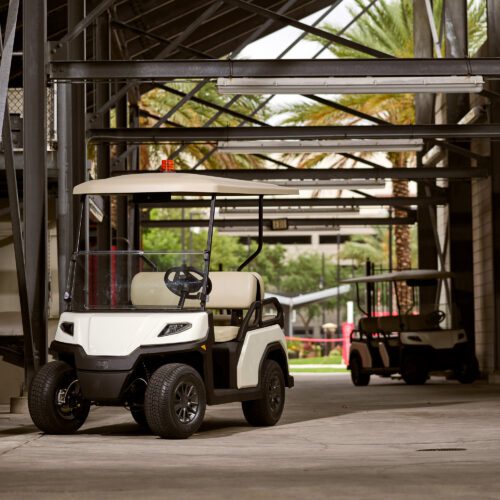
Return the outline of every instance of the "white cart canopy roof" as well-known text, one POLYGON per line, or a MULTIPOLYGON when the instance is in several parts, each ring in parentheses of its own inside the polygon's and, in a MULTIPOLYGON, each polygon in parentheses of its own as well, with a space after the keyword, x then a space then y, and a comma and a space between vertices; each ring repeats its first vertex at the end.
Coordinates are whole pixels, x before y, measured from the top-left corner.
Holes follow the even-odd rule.
POLYGON ((73 191, 74 195, 95 194, 119 194, 152 193, 192 194, 207 195, 211 194, 236 195, 294 195, 299 193, 297 189, 278 186, 268 183, 240 180, 222 177, 218 177, 200 174, 176 172, 164 172, 162 173, 141 173, 124 175, 108 178, 88 181, 76 186, 73 191))
POLYGON ((344 280, 341 283, 368 283, 391 282, 397 281, 418 280, 445 279, 453 276, 452 272, 447 272, 435 270, 409 270, 405 271, 401 271, 361 277, 344 280))

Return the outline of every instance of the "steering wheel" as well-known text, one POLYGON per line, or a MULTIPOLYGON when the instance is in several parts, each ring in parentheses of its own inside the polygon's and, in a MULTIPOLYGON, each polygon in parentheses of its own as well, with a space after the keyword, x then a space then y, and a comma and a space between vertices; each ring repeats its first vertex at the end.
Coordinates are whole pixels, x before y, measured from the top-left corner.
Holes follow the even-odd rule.
POLYGON ((437 319, 435 320, 440 324, 444 321, 446 317, 446 313, 444 311, 440 310, 437 310, 431 313, 433 319, 437 319))
MULTIPOLYGON (((170 268, 165 272, 164 279, 165 284, 171 292, 180 297, 178 306, 182 308, 186 299, 191 299, 195 300, 199 298, 199 292, 203 285, 203 272, 191 266, 181 265, 183 266, 174 267, 170 268)), ((209 295, 212 289, 212 284, 210 279, 208 277, 206 294, 209 295)))

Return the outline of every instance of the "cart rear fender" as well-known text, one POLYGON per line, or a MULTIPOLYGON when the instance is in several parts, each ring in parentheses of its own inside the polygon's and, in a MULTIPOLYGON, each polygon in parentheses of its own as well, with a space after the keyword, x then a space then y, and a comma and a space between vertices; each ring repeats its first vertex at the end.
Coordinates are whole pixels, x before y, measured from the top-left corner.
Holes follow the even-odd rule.
POLYGON ((247 332, 238 362, 237 369, 237 385, 238 389, 257 386, 259 382, 259 373, 262 360, 270 344, 279 343, 282 347, 285 354, 287 351, 286 341, 282 329, 278 324, 253 330, 247 332))
POLYGON ((361 342, 357 342, 355 341, 351 343, 350 350, 350 358, 356 352, 361 358, 363 368, 372 368, 372 358, 367 344, 361 342))

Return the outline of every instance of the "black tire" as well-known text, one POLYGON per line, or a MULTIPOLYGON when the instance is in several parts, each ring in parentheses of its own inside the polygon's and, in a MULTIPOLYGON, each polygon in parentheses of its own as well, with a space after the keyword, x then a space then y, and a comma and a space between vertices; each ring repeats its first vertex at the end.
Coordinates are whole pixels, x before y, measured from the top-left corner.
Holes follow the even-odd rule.
POLYGON ((145 413, 144 408, 141 408, 137 407, 135 408, 131 408, 130 411, 132 416, 136 423, 145 429, 149 429, 145 413))
POLYGON ((29 413, 35 425, 43 432, 50 434, 70 434, 76 432, 84 423, 89 413, 90 407, 90 402, 82 397, 75 370, 67 363, 60 361, 53 361, 43 366, 34 377, 29 390, 28 401, 29 413), (59 402, 64 396, 64 403, 59 402), (66 390, 66 395, 60 392, 66 390))
POLYGON ((148 426, 153 433, 163 438, 180 439, 188 438, 198 430, 202 423, 206 407, 206 396, 204 383, 197 371, 188 365, 175 363, 176 364, 167 364, 157 369, 151 378, 146 389, 144 405, 145 414, 148 426))
POLYGON ((421 385, 425 384, 429 377, 428 370, 425 360, 420 356, 412 354, 407 354, 402 358, 401 369, 401 375, 406 384, 411 385, 421 385))
POLYGON ((351 380, 355 386, 367 386, 370 381, 370 373, 364 372, 363 369, 361 357, 356 354, 350 357, 349 366, 351 374, 351 380))
POLYGON ((244 416, 248 423, 253 426, 274 426, 280 419, 283 411, 285 400, 285 379, 280 365, 275 361, 267 359, 262 366, 261 385, 262 397, 257 400, 246 401, 242 402, 242 408, 244 416))
POLYGON ((476 356, 472 355, 468 355, 463 358, 459 365, 455 368, 454 373, 456 379, 462 384, 470 384, 474 382, 479 376, 479 364, 476 356))

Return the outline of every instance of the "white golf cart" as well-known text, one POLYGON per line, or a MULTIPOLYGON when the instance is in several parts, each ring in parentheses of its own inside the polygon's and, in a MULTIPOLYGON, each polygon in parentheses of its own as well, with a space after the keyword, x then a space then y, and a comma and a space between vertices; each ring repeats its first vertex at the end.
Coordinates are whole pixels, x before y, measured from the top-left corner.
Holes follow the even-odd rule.
MULTIPOLYGON (((167 172, 133 174, 86 182, 75 187, 74 194, 81 196, 82 212, 79 234, 86 233, 85 250, 80 250, 80 242, 73 256, 66 293, 67 311, 61 315, 55 339, 49 350, 56 360, 43 366, 34 378, 29 391, 29 408, 32 419, 39 429, 47 433, 60 434, 75 432, 86 420, 91 405, 125 405, 138 423, 149 428, 154 434, 167 438, 187 438, 199 429, 207 406, 241 400, 245 418, 253 426, 269 426, 277 423, 283 411, 286 387, 293 387, 293 379, 289 372, 281 306, 276 299, 264 300, 264 284, 259 274, 241 271, 263 248, 263 195, 297 194, 295 190, 258 182, 242 181, 189 173, 167 172), (126 196, 133 203, 162 202, 166 208, 173 195, 210 196, 210 214, 205 248, 201 251, 149 253, 144 251, 90 251, 86 216, 89 198, 96 195, 126 196), (217 196, 254 195, 259 206, 259 248, 233 272, 210 272, 211 249, 217 196)), ((193 226, 200 226, 203 221, 193 221, 193 226)))
POLYGON ((358 308, 366 315, 359 320, 359 326, 351 333, 349 367, 353 384, 357 386, 368 386, 372 373, 386 377, 399 373, 407 384, 423 384, 428 380, 430 372, 443 372, 451 370, 458 381, 462 383, 472 383, 479 374, 478 363, 472 346, 464 329, 442 328, 448 316, 436 307, 428 313, 418 311, 417 288, 421 286, 436 286, 439 282, 452 277, 451 273, 432 270, 410 270, 348 279, 343 282, 356 284, 358 308), (404 310, 398 299, 398 285, 409 287, 413 302, 404 310), (394 296, 396 300, 397 315, 387 313, 387 302, 392 301, 394 296), (366 286, 365 308, 361 304, 359 288, 361 284, 366 286))

